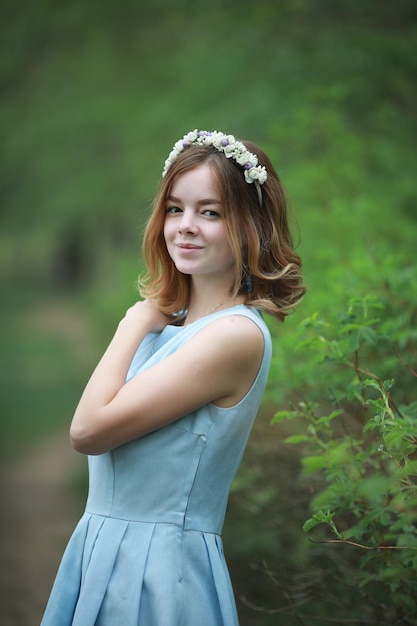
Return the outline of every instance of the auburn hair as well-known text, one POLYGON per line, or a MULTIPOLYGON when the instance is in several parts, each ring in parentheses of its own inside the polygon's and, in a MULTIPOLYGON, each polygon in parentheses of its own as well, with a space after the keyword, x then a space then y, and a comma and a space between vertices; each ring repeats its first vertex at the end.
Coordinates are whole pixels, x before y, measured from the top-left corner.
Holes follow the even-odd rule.
POLYGON ((269 159, 259 147, 249 141, 243 141, 248 150, 257 155, 259 163, 267 169, 267 180, 261 185, 262 201, 261 206, 255 184, 245 182, 243 168, 231 158, 227 158, 214 147, 191 145, 183 150, 172 163, 161 182, 153 204, 153 209, 145 230, 142 249, 143 258, 147 267, 147 275, 138 281, 141 296, 156 299, 161 310, 169 315, 187 309, 190 295, 190 276, 181 273, 177 270, 168 253, 164 237, 164 226, 166 211, 166 201, 176 177, 198 166, 205 164, 211 168, 217 181, 227 233, 234 257, 235 277, 230 296, 244 295, 246 305, 255 307, 283 321, 288 313, 300 302, 306 290, 302 283, 301 259, 295 251, 289 225, 285 195, 280 180, 269 159))

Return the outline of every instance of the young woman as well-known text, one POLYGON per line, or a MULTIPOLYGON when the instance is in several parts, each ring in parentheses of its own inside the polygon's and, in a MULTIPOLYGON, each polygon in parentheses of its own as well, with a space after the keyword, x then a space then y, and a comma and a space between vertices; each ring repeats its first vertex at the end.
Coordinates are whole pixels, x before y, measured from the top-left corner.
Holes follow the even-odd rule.
POLYGON ((192 131, 176 144, 165 165, 162 181, 144 237, 143 255, 148 267, 147 279, 140 288, 143 299, 128 310, 83 393, 70 427, 73 448, 89 456, 90 485, 86 510, 66 548, 41 626, 236 626, 238 622, 234 598, 222 548, 221 533, 229 491, 263 395, 271 360, 271 339, 260 310, 282 320, 303 296, 300 258, 293 250, 283 191, 277 175, 266 155, 255 145, 218 132, 192 131))

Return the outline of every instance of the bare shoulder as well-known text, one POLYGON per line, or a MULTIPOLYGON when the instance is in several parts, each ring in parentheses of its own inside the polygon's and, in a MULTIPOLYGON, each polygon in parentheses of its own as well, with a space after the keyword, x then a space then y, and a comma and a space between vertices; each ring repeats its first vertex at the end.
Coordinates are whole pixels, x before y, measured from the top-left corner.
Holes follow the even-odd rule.
POLYGON ((250 359, 262 357, 264 350, 264 336, 259 326, 251 319, 243 315, 226 315, 226 316, 215 319, 201 330, 193 339, 200 340, 211 345, 214 350, 216 346, 226 358, 229 352, 232 355, 238 355, 240 359, 246 357, 250 359))
POLYGON ((264 336, 258 325, 248 317, 240 315, 228 315, 214 320, 206 326, 193 338, 196 342, 193 346, 193 354, 198 353, 204 354, 204 358, 208 367, 220 377, 222 390, 212 402, 217 405, 224 408, 233 406, 241 400, 247 393, 254 381, 261 365, 264 352, 264 336))
POLYGON ((244 315, 233 314, 235 315, 228 315, 216 319, 207 326, 206 329, 215 328, 218 332, 220 331, 231 332, 245 336, 250 336, 257 337, 263 340, 263 334, 258 324, 250 318, 244 315))

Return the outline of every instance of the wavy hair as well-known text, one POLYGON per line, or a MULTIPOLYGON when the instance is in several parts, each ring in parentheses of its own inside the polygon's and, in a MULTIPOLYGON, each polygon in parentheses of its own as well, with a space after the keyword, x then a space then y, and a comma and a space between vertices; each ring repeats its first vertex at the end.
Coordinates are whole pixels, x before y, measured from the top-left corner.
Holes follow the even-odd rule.
POLYGON ((173 162, 162 180, 153 204, 153 209, 144 234, 142 252, 148 272, 144 279, 139 279, 139 289, 141 296, 157 299, 160 309, 168 314, 178 313, 188 307, 190 292, 190 277, 177 270, 168 253, 163 233, 166 210, 166 200, 176 177, 193 168, 205 164, 211 168, 217 182, 230 245, 234 256, 235 277, 230 296, 244 295, 246 305, 255 307, 283 321, 287 315, 301 300, 306 290, 302 283, 301 259, 295 251, 289 226, 285 196, 280 180, 269 159, 261 149, 252 142, 243 141, 248 150, 257 155, 260 164, 266 167, 268 178, 262 186, 262 205, 260 204, 255 184, 248 184, 245 180, 242 167, 233 160, 227 158, 213 147, 190 145, 173 162))

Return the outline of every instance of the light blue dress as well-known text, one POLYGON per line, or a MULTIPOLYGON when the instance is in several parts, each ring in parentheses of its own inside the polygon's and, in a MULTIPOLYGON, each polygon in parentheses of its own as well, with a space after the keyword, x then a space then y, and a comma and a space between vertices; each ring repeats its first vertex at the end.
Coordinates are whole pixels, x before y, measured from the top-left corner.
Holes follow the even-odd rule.
POLYGON ((86 509, 71 538, 62 559, 41 626, 236 626, 238 621, 232 588, 223 552, 221 534, 230 487, 242 457, 266 385, 271 359, 271 337, 260 313, 241 304, 209 315, 186 326, 168 326, 159 334, 147 334, 129 368, 128 379, 174 352, 209 322, 226 315, 242 315, 254 320, 264 335, 264 356, 256 380, 247 395, 232 408, 220 408, 210 404, 164 427, 101 455, 89 457, 90 486, 86 509))

